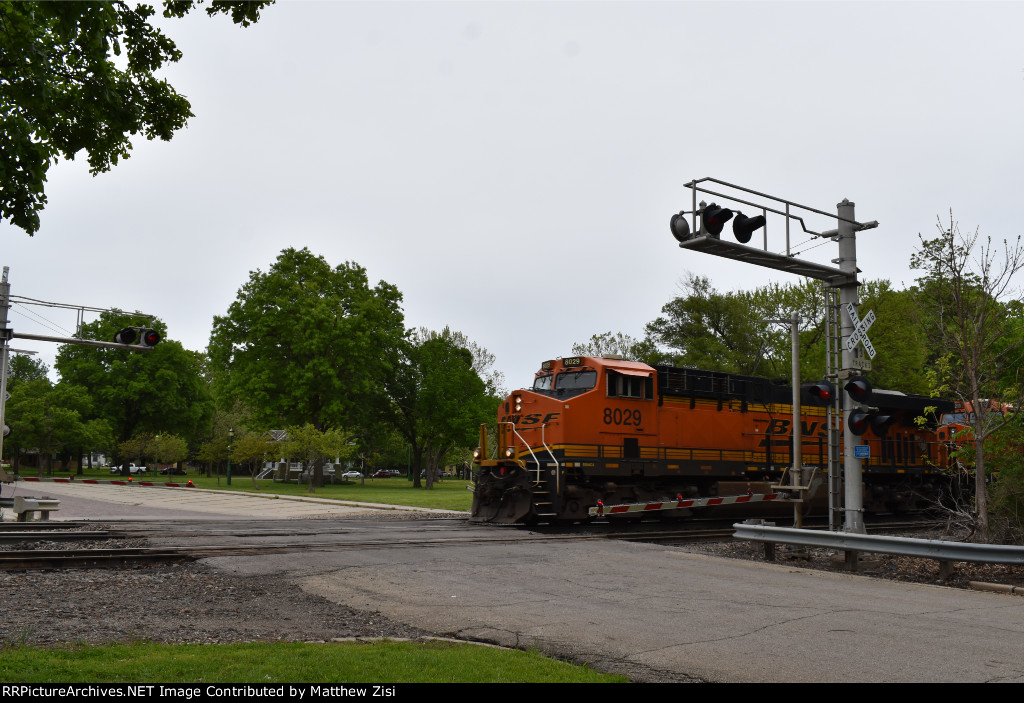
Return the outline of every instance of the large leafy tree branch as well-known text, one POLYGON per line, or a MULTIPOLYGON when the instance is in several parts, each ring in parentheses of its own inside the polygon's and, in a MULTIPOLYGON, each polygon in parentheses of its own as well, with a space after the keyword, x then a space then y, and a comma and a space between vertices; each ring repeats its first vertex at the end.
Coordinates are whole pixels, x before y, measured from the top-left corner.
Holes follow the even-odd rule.
MULTIPOLYGON (((155 11, 151 5, 114 2, 0 2, 0 184, 0 217, 33 235, 40 227, 39 214, 47 202, 44 185, 49 167, 59 159, 72 159, 85 150, 92 174, 107 171, 130 153, 132 135, 169 140, 193 115, 188 100, 157 74, 161 68, 182 58, 174 42, 150 23, 155 11)), ((260 11, 269 1, 213 3, 206 10, 209 15, 226 14, 243 27, 258 20, 260 11)), ((178 0, 165 3, 165 17, 182 17, 196 6, 195 0, 178 0)))

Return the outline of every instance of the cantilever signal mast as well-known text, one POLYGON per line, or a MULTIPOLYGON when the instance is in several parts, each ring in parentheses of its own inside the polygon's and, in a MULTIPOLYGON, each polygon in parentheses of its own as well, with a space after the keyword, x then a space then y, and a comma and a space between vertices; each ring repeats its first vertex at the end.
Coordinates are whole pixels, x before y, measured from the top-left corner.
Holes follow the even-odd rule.
MULTIPOLYGON (((159 334, 148 328, 148 322, 153 316, 138 312, 126 313, 116 310, 50 302, 26 298, 16 298, 19 303, 78 310, 78 318, 76 332, 78 337, 59 337, 15 332, 9 325, 8 315, 12 300, 9 279, 9 267, 4 265, 0 282, 0 430, 0 457, 2 457, 3 439, 9 431, 5 421, 5 411, 8 394, 6 389, 9 364, 10 340, 15 338, 107 348, 113 348, 131 351, 150 351, 160 340, 159 334), (118 333, 118 337, 125 342, 92 340, 81 338, 85 312, 107 312, 133 315, 147 319, 147 327, 130 327, 118 333), (132 343, 139 338, 142 344, 132 343), (129 330, 133 335, 128 339, 129 330)), ((10 477, 0 467, 0 481, 9 481, 10 477)))
MULTIPOLYGON (((837 213, 833 214, 712 178, 692 180, 684 186, 692 191, 692 207, 671 217, 670 228, 680 247, 824 281, 827 287, 838 291, 840 308, 855 311, 858 303, 858 288, 856 256, 856 232, 877 227, 877 221, 861 223, 854 218, 854 203, 845 199, 837 205, 837 213), (791 250, 790 229, 794 223, 799 225, 803 233, 837 242, 840 256, 832 260, 839 268, 799 259, 791 250), (734 215, 733 211, 714 203, 698 202, 698 193, 759 210, 761 215, 746 217, 737 211, 733 227, 736 243, 720 238, 723 228, 734 215), (768 250, 767 218, 770 213, 784 218, 785 247, 781 254, 768 250), (803 216, 794 211, 826 216, 837 221, 837 228, 819 232, 808 229, 803 216), (757 230, 763 228, 763 244, 761 248, 747 245, 757 230), (732 192, 725 193, 709 190, 708 186, 722 186, 732 192)), ((850 415, 853 402, 847 402, 843 411, 843 461, 845 530, 864 534, 862 471, 861 460, 866 457, 867 446, 851 430, 850 415)), ((850 315, 840 315, 840 333, 835 355, 830 351, 825 375, 843 384, 865 366, 859 355, 858 342, 870 348, 865 325, 852 320, 850 315)), ((838 431, 829 431, 830 468, 830 527, 838 500, 838 484, 834 482, 839 464, 838 431)), ((837 393, 831 412, 839 414, 839 397, 837 393)), ((799 379, 794 379, 794 387, 799 386, 799 379)))

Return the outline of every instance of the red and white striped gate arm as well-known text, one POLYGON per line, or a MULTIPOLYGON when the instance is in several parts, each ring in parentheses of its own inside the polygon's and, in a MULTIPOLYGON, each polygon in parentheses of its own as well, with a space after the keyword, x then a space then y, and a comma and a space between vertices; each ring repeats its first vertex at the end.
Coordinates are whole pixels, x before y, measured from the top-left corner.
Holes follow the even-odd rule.
POLYGON ((753 494, 704 498, 648 503, 625 504, 609 506, 605 506, 601 503, 589 509, 589 515, 593 517, 662 511, 667 510, 699 508, 723 505, 773 501, 779 499, 779 494, 774 493, 770 494, 753 494))

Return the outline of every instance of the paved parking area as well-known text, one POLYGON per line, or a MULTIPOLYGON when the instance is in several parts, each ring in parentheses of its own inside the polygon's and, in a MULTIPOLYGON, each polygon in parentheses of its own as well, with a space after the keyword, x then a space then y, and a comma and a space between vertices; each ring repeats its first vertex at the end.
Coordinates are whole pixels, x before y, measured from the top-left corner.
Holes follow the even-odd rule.
MULTIPOLYGON (((152 486, 41 482, 19 482, 2 486, 2 497, 55 497, 61 501, 59 511, 51 514, 51 520, 154 520, 198 518, 247 519, 255 517, 266 519, 289 519, 361 514, 372 510, 391 509, 422 511, 418 508, 351 503, 301 496, 266 496, 227 491, 215 491, 192 488, 172 488, 152 486)), ((3 521, 16 519, 11 508, 3 508, 3 521)))

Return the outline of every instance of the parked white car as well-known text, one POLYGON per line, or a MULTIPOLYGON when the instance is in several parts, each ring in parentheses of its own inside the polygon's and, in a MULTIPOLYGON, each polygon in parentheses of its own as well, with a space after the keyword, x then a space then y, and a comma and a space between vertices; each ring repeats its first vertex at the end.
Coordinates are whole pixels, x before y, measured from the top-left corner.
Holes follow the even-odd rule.
MULTIPOLYGON (((128 465, 130 475, 131 474, 144 474, 147 470, 147 466, 137 466, 133 463, 128 465)), ((111 474, 120 474, 121 472, 122 466, 112 466, 111 469, 111 474)))
POLYGON ((349 471, 342 474, 342 479, 359 479, 363 478, 363 474, 358 471, 349 471))

